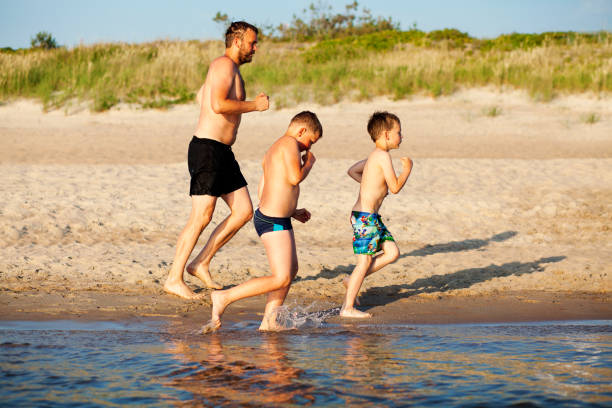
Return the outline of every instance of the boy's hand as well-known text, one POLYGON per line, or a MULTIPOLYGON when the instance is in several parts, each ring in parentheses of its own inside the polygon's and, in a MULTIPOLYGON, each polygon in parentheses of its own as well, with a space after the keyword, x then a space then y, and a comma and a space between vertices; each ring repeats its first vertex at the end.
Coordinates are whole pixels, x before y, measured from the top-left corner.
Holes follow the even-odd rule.
POLYGON ((315 164, 316 159, 314 155, 310 150, 306 150, 303 155, 302 158, 302 166, 310 165, 311 166, 315 164))
POLYGON ((269 106, 269 97, 263 92, 256 96, 255 103, 257 111, 263 111, 268 110, 269 106))
POLYGON ((411 169, 413 165, 413 163, 411 159, 407 157, 402 157, 401 160, 402 164, 404 169, 411 169))
POLYGON ((307 222, 311 217, 311 214, 304 208, 300 209, 296 209, 292 217, 297 220, 303 223, 307 222))

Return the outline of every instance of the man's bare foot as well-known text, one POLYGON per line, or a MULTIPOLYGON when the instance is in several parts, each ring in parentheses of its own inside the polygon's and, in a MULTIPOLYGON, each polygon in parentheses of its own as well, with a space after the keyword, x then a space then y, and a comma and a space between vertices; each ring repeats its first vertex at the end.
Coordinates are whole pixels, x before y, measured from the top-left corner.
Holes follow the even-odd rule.
POLYGON ((198 278, 205 283, 208 288, 215 289, 222 289, 223 287, 213 281, 208 268, 201 264, 197 265, 193 265, 195 261, 188 265, 186 269, 189 274, 198 278))
MULTIPOLYGON (((348 281, 349 283, 350 276, 343 278, 343 285, 344 285, 346 290, 348 290, 348 281)), ((360 305, 359 296, 357 295, 354 301, 355 305, 359 306, 360 305)))
POLYGON ((195 300, 203 298, 203 294, 197 294, 192 291, 184 282, 180 281, 176 282, 172 282, 167 279, 164 285, 163 289, 168 293, 190 300, 195 300))
POLYGON ((342 308, 339 313, 341 317, 354 318, 368 318, 372 317, 370 313, 363 312, 358 310, 354 308, 342 308))

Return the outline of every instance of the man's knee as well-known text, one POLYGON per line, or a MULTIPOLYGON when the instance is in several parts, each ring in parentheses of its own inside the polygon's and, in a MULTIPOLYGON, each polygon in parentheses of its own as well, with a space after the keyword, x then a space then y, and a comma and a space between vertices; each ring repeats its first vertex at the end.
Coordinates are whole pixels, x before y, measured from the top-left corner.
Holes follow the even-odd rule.
POLYGON ((213 216, 214 208, 206 208, 206 209, 199 211, 193 213, 191 220, 195 227, 203 229, 209 224, 213 216))
POLYGON ((252 206, 241 206, 243 207, 233 209, 232 212, 232 217, 234 217, 238 223, 242 225, 246 224, 248 221, 252 219, 253 215, 253 210, 252 206))

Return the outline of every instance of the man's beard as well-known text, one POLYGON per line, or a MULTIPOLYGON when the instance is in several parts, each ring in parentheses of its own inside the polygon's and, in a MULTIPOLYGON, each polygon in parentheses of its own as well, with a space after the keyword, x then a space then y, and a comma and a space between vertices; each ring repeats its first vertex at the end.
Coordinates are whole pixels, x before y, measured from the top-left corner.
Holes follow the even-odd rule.
POLYGON ((241 49, 241 51, 238 58, 241 65, 242 64, 251 62, 254 54, 254 52, 243 52, 241 49))

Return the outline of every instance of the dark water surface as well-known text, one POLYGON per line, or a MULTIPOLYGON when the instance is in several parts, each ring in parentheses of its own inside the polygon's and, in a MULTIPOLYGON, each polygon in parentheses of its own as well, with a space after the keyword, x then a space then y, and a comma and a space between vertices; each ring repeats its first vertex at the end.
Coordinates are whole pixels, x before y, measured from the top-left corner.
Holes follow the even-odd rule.
POLYGON ((612 406, 612 321, 551 322, 541 323, 451 325, 336 325, 323 323, 281 333, 258 333, 256 321, 225 325, 219 333, 206 336, 197 333, 198 328, 158 321, 131 323, 57 321, 35 322, 6 322, 0 322, 0 406, 237 406, 309 405, 314 406, 526 406, 612 406))

